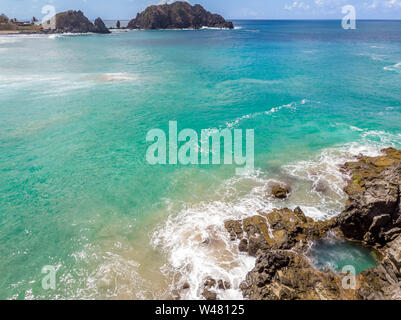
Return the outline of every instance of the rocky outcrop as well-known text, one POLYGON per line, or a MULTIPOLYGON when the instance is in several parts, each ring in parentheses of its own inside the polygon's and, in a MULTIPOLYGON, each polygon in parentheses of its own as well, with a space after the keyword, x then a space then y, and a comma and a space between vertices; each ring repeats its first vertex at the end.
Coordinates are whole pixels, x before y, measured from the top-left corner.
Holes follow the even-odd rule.
POLYGON ((377 267, 365 271, 360 274, 360 284, 356 293, 358 299, 369 300, 373 300, 394 299, 401 300, 401 236, 399 236, 394 240, 387 244, 381 252, 383 258, 381 264, 377 267))
POLYGON ((247 275, 246 279, 241 285, 241 289, 245 298, 254 300, 309 299, 333 299, 347 295, 346 291, 341 288, 341 278, 332 272, 323 272, 314 269, 304 254, 310 242, 324 237, 329 231, 335 229, 334 220, 317 222, 306 216, 299 207, 294 210, 286 209, 274 210, 269 213, 260 212, 255 216, 238 221, 234 220, 225 222, 225 226, 233 241, 240 240, 239 250, 257 258, 255 268, 247 275))
POLYGON ((94 24, 84 15, 82 11, 75 11, 71 10, 69 11, 56 14, 56 30, 53 31, 56 33, 90 33, 88 32, 96 33, 100 33, 105 34, 110 32, 106 27, 101 19, 99 18, 96 19, 94 24))
POLYGON ((391 148, 382 150, 383 155, 376 157, 366 157, 362 156, 355 162, 346 163, 344 169, 351 177, 348 185, 345 190, 349 197, 345 210, 337 219, 337 224, 346 238, 359 241, 367 245, 377 248, 383 257, 380 265, 364 272, 360 275, 361 285, 357 292, 358 298, 363 299, 401 299, 401 208, 400 204, 401 182, 401 151, 391 148))
POLYGON ((171 4, 155 5, 149 7, 141 13, 138 13, 135 19, 131 20, 128 25, 128 29, 186 29, 188 28, 199 29, 203 27, 209 27, 233 29, 234 27, 232 22, 228 22, 221 16, 217 14, 213 14, 205 10, 201 5, 197 4, 193 6, 186 2, 178 1, 171 4))
POLYGON ((210 277, 209 277, 205 280, 204 285, 204 289, 202 294, 205 299, 208 300, 217 300, 217 295, 216 290, 227 290, 231 288, 231 284, 229 282, 221 280, 221 279, 217 281, 214 279, 210 277))
POLYGON ((328 270, 324 272, 313 269, 310 263, 304 256, 292 251, 276 250, 266 252, 258 257, 256 263, 255 268, 247 275, 246 279, 241 285, 241 289, 245 298, 253 300, 323 300, 352 299, 353 295, 342 287, 342 280, 340 276, 328 270))
POLYGON ((244 219, 240 221, 231 220, 226 222, 225 226, 233 241, 240 239, 239 250, 247 253, 252 256, 256 256, 269 250, 290 249, 296 246, 300 248, 306 245, 308 241, 319 239, 325 235, 333 226, 333 221, 327 221, 315 222, 313 219, 306 217, 300 208, 297 208, 293 211, 288 209, 274 210, 269 213, 259 212, 259 215, 244 219))
POLYGON ((344 168, 352 177, 345 191, 349 197, 345 211, 337 218, 339 226, 346 237, 352 239, 362 241, 368 245, 377 246, 382 246, 394 240, 401 232, 401 218, 400 195, 401 173, 401 151, 390 148, 383 150, 384 155, 377 157, 362 157, 356 162, 352 162, 345 164, 344 168))
POLYGON ((257 300, 266 299, 282 300, 287 299, 359 299, 363 300, 382 299, 401 299, 401 220, 400 215, 401 151, 390 148, 382 151, 384 155, 377 157, 367 157, 361 156, 354 162, 346 163, 343 169, 350 179, 345 191, 349 197, 345 211, 335 219, 317 222, 305 216, 300 208, 294 210, 282 209, 267 213, 260 212, 255 216, 238 221, 234 220, 225 222, 225 226, 233 241, 239 241, 239 250, 258 258, 255 267, 247 276, 241 287, 244 297, 257 300), (356 287, 352 289, 344 289, 342 276, 331 270, 321 271, 314 268, 307 257, 307 243, 321 238, 330 233, 368 246, 376 248, 380 256, 379 265, 363 272, 356 276, 356 287))
POLYGON ((95 29, 96 29, 95 33, 107 34, 112 32, 110 32, 110 31, 105 25, 102 19, 101 18, 97 18, 94 22, 95 29))
POLYGON ((274 197, 279 199, 283 199, 287 198, 290 193, 290 188, 286 186, 282 187, 284 186, 278 185, 274 185, 271 192, 274 197))

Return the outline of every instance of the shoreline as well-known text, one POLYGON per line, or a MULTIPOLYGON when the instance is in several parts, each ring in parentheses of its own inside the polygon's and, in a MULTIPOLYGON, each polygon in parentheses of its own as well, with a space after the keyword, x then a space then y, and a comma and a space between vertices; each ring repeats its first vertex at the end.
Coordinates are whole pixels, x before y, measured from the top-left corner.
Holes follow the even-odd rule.
MULTIPOLYGON (((110 28, 111 33, 116 32, 144 31, 201 31, 208 30, 225 31, 240 30, 242 27, 236 27, 233 29, 223 28, 203 27, 198 29, 191 28, 173 29, 175 28, 161 29, 137 29, 119 28, 121 29, 114 28, 110 28)), ((28 31, 0 31, 0 35, 52 35, 75 34, 97 34, 99 33, 89 32, 85 33, 79 32, 73 33, 75 32, 56 32, 34 31, 30 32, 28 31)))

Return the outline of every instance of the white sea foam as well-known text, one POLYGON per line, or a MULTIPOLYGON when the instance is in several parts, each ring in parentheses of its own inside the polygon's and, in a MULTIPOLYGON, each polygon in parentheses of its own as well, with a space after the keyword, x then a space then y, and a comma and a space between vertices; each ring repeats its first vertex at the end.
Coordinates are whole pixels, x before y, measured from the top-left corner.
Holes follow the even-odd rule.
POLYGON ((54 39, 52 40, 59 38, 63 36, 59 34, 52 34, 48 36, 48 39, 54 39))
POLYGON ((128 73, 105 73, 101 74, 91 75, 90 77, 94 79, 99 82, 113 82, 130 81, 134 80, 137 78, 133 75, 128 73))
POLYGON ((14 36, 3 36, 5 37, 0 37, 0 45, 14 43, 19 42, 19 39, 14 36))
POLYGON ((228 80, 218 83, 217 86, 222 86, 240 84, 238 85, 245 84, 251 84, 270 85, 281 84, 282 82, 282 80, 278 80, 274 79, 270 80, 261 79, 249 78, 239 78, 241 79, 229 80, 228 80))
MULTIPOLYGON (((252 119, 261 116, 266 116, 271 115, 283 109, 291 109, 295 110, 297 107, 297 103, 293 102, 291 102, 291 103, 271 108, 271 109, 265 111, 248 114, 245 115, 237 118, 237 119, 227 122, 226 123, 226 127, 229 128, 234 128, 238 126, 241 122, 248 119, 252 119)), ((308 101, 309 100, 303 99, 299 104, 303 105, 307 103, 308 101)))
MULTIPOLYGON (((204 26, 200 29, 205 30, 233 30, 229 28, 224 28, 210 27, 204 26)), ((240 27, 235 27, 234 29, 238 28, 242 28, 240 27)))
POLYGON ((368 57, 372 60, 377 61, 383 61, 385 56, 387 55, 372 53, 361 53, 357 55, 361 56, 368 57))
POLYGON ((384 67, 383 69, 388 71, 401 72, 401 62, 399 62, 393 65, 384 67))
MULTIPOLYGON (((239 287, 248 272, 253 268, 255 259, 238 252, 238 243, 230 241, 229 236, 224 226, 225 221, 231 219, 239 219, 255 214, 258 209, 269 209, 269 203, 264 199, 256 195, 254 190, 249 195, 232 202, 225 199, 202 203, 188 207, 181 211, 170 215, 165 225, 161 226, 153 235, 152 244, 167 254, 168 262, 164 269, 167 276, 172 279, 171 290, 178 289, 187 281, 191 287, 185 292, 181 292, 181 299, 202 299, 203 282, 209 275, 218 280, 230 281, 232 289, 224 291, 218 291, 219 298, 228 299, 241 299, 242 297, 239 287)), ((220 191, 223 193, 230 192, 239 179, 250 179, 257 183, 258 177, 250 177, 246 178, 233 178, 223 184, 220 191)))

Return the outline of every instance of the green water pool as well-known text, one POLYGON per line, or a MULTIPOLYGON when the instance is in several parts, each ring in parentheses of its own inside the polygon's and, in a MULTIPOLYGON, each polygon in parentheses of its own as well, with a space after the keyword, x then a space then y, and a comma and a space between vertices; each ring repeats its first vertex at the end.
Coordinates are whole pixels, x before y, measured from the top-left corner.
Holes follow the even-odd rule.
POLYGON ((333 270, 340 271, 346 266, 354 266, 356 274, 358 274, 373 267, 377 266, 378 262, 377 263, 378 256, 376 252, 359 244, 340 239, 325 239, 315 242, 310 251, 310 256, 315 266, 319 269, 324 269, 328 267, 333 270))

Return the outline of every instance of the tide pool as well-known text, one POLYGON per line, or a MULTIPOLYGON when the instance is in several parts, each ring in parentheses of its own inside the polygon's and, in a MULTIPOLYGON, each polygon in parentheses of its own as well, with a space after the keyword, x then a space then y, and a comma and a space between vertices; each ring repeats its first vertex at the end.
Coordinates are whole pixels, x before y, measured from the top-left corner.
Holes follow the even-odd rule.
POLYGON ((350 266, 355 269, 355 274, 358 274, 366 270, 374 267, 378 265, 377 260, 378 256, 374 251, 357 244, 343 240, 329 239, 325 239, 316 242, 312 247, 310 251, 310 255, 316 267, 320 269, 325 269, 326 267, 340 273, 344 267, 350 266))

